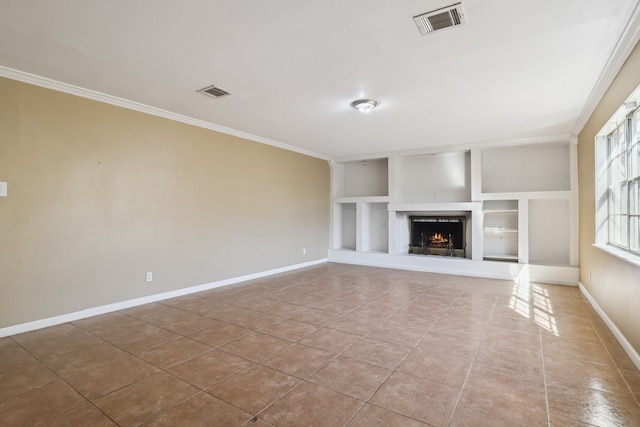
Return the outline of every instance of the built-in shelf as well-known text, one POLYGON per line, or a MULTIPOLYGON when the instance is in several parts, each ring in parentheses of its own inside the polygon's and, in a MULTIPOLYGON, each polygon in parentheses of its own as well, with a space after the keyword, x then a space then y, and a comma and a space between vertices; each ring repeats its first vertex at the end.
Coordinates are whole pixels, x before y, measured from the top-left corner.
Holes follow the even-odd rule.
POLYGON ((388 158, 370 159, 338 163, 335 163, 333 167, 333 179, 332 192, 334 197, 357 197, 388 196, 388 158))
POLYGON ((518 237, 519 228, 518 217, 518 200, 492 200, 483 202, 483 227, 484 233, 483 260, 518 262, 519 258, 519 253, 518 248, 519 244, 518 237))
POLYGON ((389 203, 388 211, 403 212, 418 212, 422 211, 427 212, 450 211, 472 211, 480 208, 481 204, 480 202, 448 202, 444 203, 389 203))
POLYGON ((515 192, 493 193, 481 193, 480 197, 483 200, 490 201, 488 200, 496 201, 501 200, 518 199, 524 196, 528 199, 566 199, 571 197, 573 193, 570 191, 536 191, 534 192, 515 192))
POLYGON ((555 191, 571 191, 571 180, 569 164, 571 155, 569 142, 564 143, 519 145, 510 147, 498 147, 482 151, 481 164, 482 181, 481 186, 483 193, 513 193, 555 191))
POLYGON ((355 203, 359 202, 368 203, 389 203, 389 196, 356 196, 354 197, 335 197, 334 200, 335 203, 355 203))
POLYGON ((518 262, 518 256, 516 255, 493 254, 486 254, 483 256, 483 260, 488 261, 499 261, 504 262, 502 261, 511 262, 518 262))
POLYGON ((332 241, 328 259, 338 262, 433 271, 511 278, 515 274, 533 274, 538 281, 549 281, 560 276, 564 282, 577 282, 577 149, 573 141, 487 146, 465 150, 390 154, 366 159, 333 159, 332 168, 332 241), (464 217, 466 221, 466 258, 458 257, 413 255, 407 254, 410 241, 410 217, 423 215, 464 217))

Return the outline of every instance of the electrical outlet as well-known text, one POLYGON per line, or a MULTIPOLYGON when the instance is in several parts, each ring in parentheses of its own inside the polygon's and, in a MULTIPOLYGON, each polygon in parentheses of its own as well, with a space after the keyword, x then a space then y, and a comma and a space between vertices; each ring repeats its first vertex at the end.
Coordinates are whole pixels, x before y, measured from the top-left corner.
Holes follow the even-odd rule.
POLYGON ((0 197, 7 197, 7 182, 0 182, 0 197))
POLYGON ((303 248, 302 251, 303 255, 306 255, 306 248, 303 248))
POLYGON ((153 279, 153 277, 152 272, 147 272, 146 275, 146 280, 147 282, 151 282, 153 279))

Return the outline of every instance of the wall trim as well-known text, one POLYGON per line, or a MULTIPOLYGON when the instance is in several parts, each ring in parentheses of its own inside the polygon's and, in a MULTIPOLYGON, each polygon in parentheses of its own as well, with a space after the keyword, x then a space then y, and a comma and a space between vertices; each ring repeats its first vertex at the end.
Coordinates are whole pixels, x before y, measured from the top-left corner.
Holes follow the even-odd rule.
POLYGON ((612 51, 577 119, 573 126, 572 133, 578 135, 582 130, 600 102, 611 84, 626 61, 631 52, 640 40, 640 2, 636 2, 635 6, 624 29, 612 51))
POLYGON ((638 354, 622 333, 595 300, 581 282, 578 283, 579 288, 599 316, 610 330, 621 345, 636 367, 640 370, 640 354, 638 354))
POLYGON ((321 264, 327 263, 327 258, 307 262, 241 276, 180 289, 133 299, 105 305, 56 316, 7 327, 0 329, 0 338, 79 320, 128 308, 212 289, 260 278, 321 264))
POLYGON ((202 120, 193 118, 169 111, 88 89, 6 67, 0 66, 0 76, 10 79, 85 98, 148 114, 230 135, 279 148, 328 161, 331 157, 317 153, 287 144, 202 120))

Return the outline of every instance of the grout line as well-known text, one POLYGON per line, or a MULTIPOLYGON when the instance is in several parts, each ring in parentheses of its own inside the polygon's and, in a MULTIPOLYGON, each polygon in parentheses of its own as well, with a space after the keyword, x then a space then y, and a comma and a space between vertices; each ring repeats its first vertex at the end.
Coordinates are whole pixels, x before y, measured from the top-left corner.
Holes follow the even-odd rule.
MULTIPOLYGON (((115 424, 119 424, 110 416, 97 406, 88 398, 75 387, 67 381, 51 368, 43 361, 17 341, 11 337, 10 337, 14 343, 28 353, 42 366, 49 371, 56 377, 79 395, 83 399, 115 424)), ((49 420, 69 413, 82 407, 78 406, 70 409, 62 413, 43 420, 41 422, 49 420)), ((40 388, 53 383, 54 381, 51 382, 35 388, 40 388)), ((18 396, 26 393, 31 390, 18 394, 18 396)), ((71 321, 66 323, 71 324, 71 321)), ((80 329, 84 330, 84 329, 77 327, 80 329)))
POLYGON ((622 379, 626 386, 631 396, 640 408, 640 400, 636 396, 629 383, 625 377, 622 373, 619 367, 610 351, 608 346, 595 326, 591 318, 587 316, 591 326, 599 340, 609 356, 618 374, 622 379))
POLYGON ((447 425, 451 424, 454 417, 459 404, 460 400, 468 381, 472 369, 474 365, 481 346, 485 336, 487 327, 490 320, 493 315, 500 294, 497 294, 489 317, 486 322, 482 333, 482 337, 479 341, 470 364, 467 370, 464 381, 461 387, 454 405, 447 425))
POLYGON ((544 348, 543 344, 542 331, 540 327, 538 329, 540 347, 541 351, 542 372, 544 388, 545 399, 545 403, 547 412, 547 417, 548 427, 552 427, 550 407, 549 402, 547 380, 547 375, 545 362, 544 355, 544 348))

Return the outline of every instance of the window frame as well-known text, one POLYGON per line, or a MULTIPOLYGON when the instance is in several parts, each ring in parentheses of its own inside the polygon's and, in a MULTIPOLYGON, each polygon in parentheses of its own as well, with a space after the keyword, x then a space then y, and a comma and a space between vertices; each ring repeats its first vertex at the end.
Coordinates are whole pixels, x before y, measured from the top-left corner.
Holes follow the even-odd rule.
POLYGON ((595 139, 595 155, 596 237, 595 246, 629 262, 640 266, 640 85, 598 133, 595 139))

